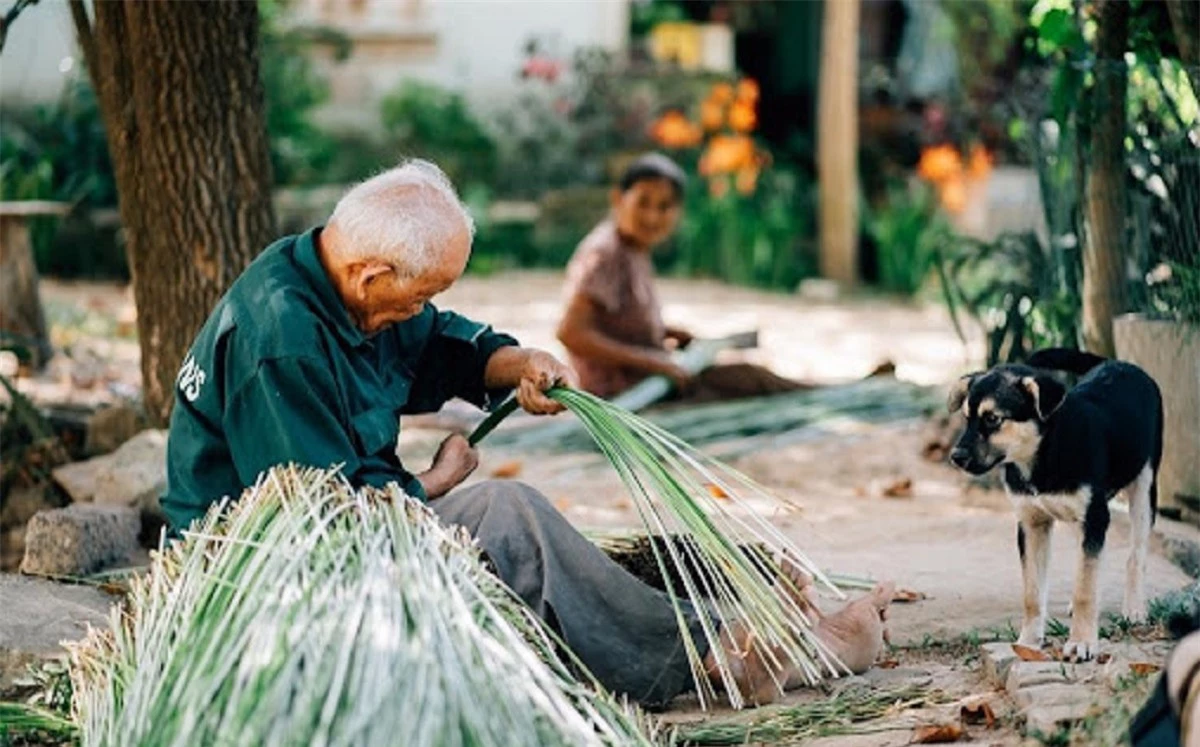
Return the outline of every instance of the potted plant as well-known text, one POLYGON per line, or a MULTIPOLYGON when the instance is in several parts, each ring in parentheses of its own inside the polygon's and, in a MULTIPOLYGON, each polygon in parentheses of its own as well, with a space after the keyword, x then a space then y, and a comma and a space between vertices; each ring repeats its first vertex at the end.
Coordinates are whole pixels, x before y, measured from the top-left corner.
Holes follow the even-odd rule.
POLYGON ((1158 478, 1159 506, 1168 513, 1179 512, 1191 521, 1200 523, 1200 370, 1200 264, 1193 247, 1192 262, 1165 262, 1148 274, 1144 310, 1123 315, 1114 320, 1114 338, 1117 356, 1140 366, 1158 382, 1164 398, 1164 450, 1158 478))

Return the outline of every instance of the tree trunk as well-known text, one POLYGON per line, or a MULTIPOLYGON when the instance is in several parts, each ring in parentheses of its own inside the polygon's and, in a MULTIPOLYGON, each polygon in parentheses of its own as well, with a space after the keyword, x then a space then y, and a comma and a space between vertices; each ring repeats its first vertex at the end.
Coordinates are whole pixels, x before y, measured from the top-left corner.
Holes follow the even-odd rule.
POLYGON ((98 97, 114 168, 137 310, 145 408, 151 421, 160 425, 168 420, 178 368, 199 328, 219 297, 273 235, 272 183, 265 126, 264 96, 259 75, 259 20, 256 2, 145 2, 138 0, 110 0, 94 3, 95 23, 90 25, 81 0, 71 2, 79 39, 98 97))
POLYGON ((29 221, 32 216, 0 209, 0 345, 20 351, 24 359, 35 369, 40 369, 52 355, 45 319, 39 293, 38 274, 33 254, 29 221))
POLYGON ((857 164, 858 32, 861 0, 828 0, 823 5, 824 12, 819 79, 818 120, 818 146, 820 265, 822 275, 846 285, 856 284, 858 277, 858 183, 857 164))
POLYGON ((1115 355, 1112 326, 1113 318, 1123 310, 1126 206, 1124 141, 1126 125, 1126 101, 1127 75, 1123 58, 1127 46, 1128 12, 1127 0, 1101 0, 1097 5, 1097 54, 1096 79, 1092 102, 1091 165, 1086 188, 1086 206, 1089 232, 1083 254, 1083 336, 1087 350, 1110 357, 1115 355))

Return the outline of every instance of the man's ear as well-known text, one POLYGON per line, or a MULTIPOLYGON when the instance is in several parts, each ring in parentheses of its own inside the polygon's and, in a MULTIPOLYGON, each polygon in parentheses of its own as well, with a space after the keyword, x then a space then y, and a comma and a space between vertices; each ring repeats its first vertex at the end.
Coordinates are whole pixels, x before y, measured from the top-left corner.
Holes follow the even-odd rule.
POLYGON ((954 383, 949 391, 947 399, 947 410, 952 413, 959 411, 962 407, 971 386, 979 375, 978 372, 963 376, 954 383))
POLYGON ((1028 393, 1032 396, 1037 414, 1041 421, 1046 421, 1062 403, 1067 392, 1066 387, 1060 382, 1049 376, 1038 375, 1022 377, 1021 383, 1028 393))
POLYGON ((354 284, 355 293, 359 301, 365 300, 368 286, 381 277, 395 272, 394 268, 387 263, 375 261, 365 261, 351 266, 351 271, 355 279, 354 284))

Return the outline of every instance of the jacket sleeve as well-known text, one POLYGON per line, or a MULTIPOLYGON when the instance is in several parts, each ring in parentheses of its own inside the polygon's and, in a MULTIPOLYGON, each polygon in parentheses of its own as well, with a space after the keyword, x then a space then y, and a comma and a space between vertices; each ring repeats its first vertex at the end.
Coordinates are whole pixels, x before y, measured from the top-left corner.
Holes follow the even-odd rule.
POLYGON ((343 475, 355 486, 371 485, 378 487, 394 481, 411 496, 424 500, 425 494, 420 482, 402 467, 395 452, 399 424, 394 412, 372 410, 352 418, 346 413, 333 376, 324 362, 303 356, 262 360, 254 375, 235 392, 226 409, 224 427, 232 458, 240 480, 245 486, 254 484, 260 473, 276 465, 292 463, 324 469, 340 465, 343 475))
POLYGON ((458 397, 488 410, 505 398, 511 388, 489 389, 485 386, 484 378, 488 360, 500 348, 520 344, 512 336, 494 331, 490 326, 476 322, 451 311, 440 311, 435 314, 430 336, 415 370, 413 391, 404 411, 414 413, 436 411, 449 400, 458 397))

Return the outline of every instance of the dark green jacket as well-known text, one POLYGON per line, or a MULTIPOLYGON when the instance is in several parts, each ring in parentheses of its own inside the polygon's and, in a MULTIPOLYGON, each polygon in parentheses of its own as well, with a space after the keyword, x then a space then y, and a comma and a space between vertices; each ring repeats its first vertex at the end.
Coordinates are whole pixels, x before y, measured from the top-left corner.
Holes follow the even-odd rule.
POLYGON ((427 305, 421 314, 369 338, 356 329, 315 254, 314 230, 273 243, 250 265, 218 303, 193 344, 177 376, 167 452, 167 488, 161 502, 175 536, 223 496, 236 497, 266 469, 285 462, 324 468, 342 464, 342 472, 354 485, 381 485, 394 481, 415 497, 425 498, 421 484, 402 467, 395 453, 400 414, 433 412, 457 396, 485 408, 507 393, 484 389, 485 364, 496 349, 517 341, 457 314, 427 305))

